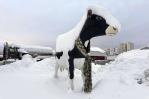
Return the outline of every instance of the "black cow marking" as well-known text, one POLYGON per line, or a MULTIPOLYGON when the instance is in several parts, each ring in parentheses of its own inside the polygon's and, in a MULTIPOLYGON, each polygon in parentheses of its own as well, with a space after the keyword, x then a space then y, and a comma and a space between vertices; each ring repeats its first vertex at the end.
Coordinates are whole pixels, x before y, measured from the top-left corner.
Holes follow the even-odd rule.
POLYGON ((63 54, 63 52, 56 52, 56 55, 59 60, 60 58, 63 54))
POLYGON ((84 42, 88 40, 89 40, 94 37, 106 35, 105 31, 109 25, 107 24, 105 19, 103 17, 93 14, 91 16, 87 18, 85 23, 80 34, 80 39, 81 37, 82 42, 84 42))
POLYGON ((74 78, 74 59, 73 58, 69 58, 68 62, 69 60, 69 78, 72 79, 74 78))

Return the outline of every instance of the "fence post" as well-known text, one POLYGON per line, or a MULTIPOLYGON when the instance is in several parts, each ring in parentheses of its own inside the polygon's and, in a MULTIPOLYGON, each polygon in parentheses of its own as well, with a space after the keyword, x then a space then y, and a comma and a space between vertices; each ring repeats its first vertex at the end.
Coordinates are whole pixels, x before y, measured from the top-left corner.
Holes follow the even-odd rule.
POLYGON ((86 92, 87 93, 92 91, 92 71, 91 64, 91 60, 88 56, 87 58, 86 56, 85 61, 83 69, 83 73, 85 78, 84 81, 85 79, 84 84, 84 92, 86 92))

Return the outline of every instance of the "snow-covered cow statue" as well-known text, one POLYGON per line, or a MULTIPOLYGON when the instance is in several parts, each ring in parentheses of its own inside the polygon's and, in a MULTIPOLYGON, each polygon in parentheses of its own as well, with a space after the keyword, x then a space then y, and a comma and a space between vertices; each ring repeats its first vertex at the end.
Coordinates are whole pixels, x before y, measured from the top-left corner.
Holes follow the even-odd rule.
MULTIPOLYGON (((120 29, 120 25, 118 21, 105 9, 103 7, 95 6, 92 6, 88 7, 80 22, 77 25, 77 26, 70 31, 66 33, 59 36, 58 37, 56 41, 56 62, 55 73, 55 77, 57 77, 58 73, 58 69, 68 69, 69 76, 70 80, 70 89, 74 89, 73 81, 74 77, 74 68, 81 69, 79 70, 83 71, 83 68, 85 57, 80 51, 76 45, 75 43, 76 39, 80 38, 81 41, 86 49, 87 53, 91 52, 90 51, 90 39, 92 39, 94 37, 106 35, 115 35, 120 29)), ((81 76, 84 77, 83 74, 81 76)), ((84 82, 84 78, 83 79, 84 82)))

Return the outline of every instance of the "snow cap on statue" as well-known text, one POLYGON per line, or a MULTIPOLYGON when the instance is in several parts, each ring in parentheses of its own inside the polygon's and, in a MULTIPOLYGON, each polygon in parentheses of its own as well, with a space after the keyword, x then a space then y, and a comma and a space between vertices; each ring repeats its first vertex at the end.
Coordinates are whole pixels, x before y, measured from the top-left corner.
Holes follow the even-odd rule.
POLYGON ((88 7, 87 10, 88 13, 88 10, 92 10, 92 14, 94 14, 98 15, 102 17, 106 20, 107 24, 109 24, 109 25, 114 27, 118 29, 118 33, 121 29, 121 26, 118 20, 113 16, 111 14, 108 10, 103 7, 98 5, 99 6, 95 5, 92 5, 88 7))

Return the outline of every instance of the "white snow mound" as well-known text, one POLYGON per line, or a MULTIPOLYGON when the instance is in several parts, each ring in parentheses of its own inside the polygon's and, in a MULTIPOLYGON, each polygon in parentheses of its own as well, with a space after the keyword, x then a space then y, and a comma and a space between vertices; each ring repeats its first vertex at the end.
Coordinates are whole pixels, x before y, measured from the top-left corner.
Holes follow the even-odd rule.
POLYGON ((72 92, 68 91, 68 73, 66 70, 63 72, 59 72, 58 75, 59 76, 56 80, 53 76, 54 74, 55 61, 55 58, 48 58, 43 60, 39 62, 37 62, 32 58, 28 55, 24 56, 22 60, 19 60, 11 64, 1 66, 0 69, 0 99, 71 99, 69 98, 76 99, 148 99, 149 91, 149 87, 146 83, 140 84, 138 84, 136 78, 140 76, 144 71, 145 70, 149 68, 149 50, 134 50, 122 54, 117 57, 116 60, 108 64, 104 65, 96 65, 92 64, 93 89, 92 93, 88 94, 84 94, 81 90, 82 90, 82 82, 81 73, 79 70, 75 70, 75 80, 74 78, 75 90, 72 92))

